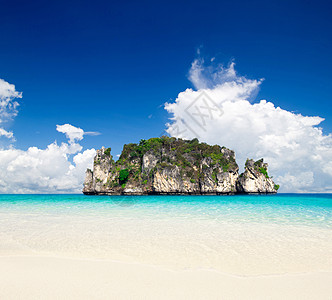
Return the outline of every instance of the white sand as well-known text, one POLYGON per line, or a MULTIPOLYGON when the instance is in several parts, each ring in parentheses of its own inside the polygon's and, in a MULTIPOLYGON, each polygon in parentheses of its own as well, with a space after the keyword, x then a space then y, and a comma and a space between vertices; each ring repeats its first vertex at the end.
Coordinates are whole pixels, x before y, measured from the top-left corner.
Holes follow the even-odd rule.
POLYGON ((245 204, 218 207, 202 205, 177 205, 158 203, 154 205, 148 203, 126 207, 106 202, 80 201, 54 201, 44 201, 3 202, 0 211, 0 299, 195 299, 332 299, 332 235, 329 214, 321 209, 312 211, 313 207, 294 212, 292 206, 274 214, 270 211, 255 206, 247 212, 245 204))
POLYGON ((278 275, 241 277, 223 274, 212 270, 173 271, 146 265, 121 263, 115 262, 24 256, 26 257, 0 257, 0 299, 332 299, 332 272, 290 275, 278 275))

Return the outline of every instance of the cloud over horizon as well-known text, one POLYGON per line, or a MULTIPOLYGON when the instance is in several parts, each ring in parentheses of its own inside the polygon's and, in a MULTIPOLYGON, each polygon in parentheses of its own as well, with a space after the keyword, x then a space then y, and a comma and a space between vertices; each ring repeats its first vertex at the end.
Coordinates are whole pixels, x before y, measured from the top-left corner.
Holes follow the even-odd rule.
POLYGON ((323 192, 332 191, 332 134, 324 135, 322 130, 319 126, 324 119, 317 116, 305 116, 288 111, 276 106, 271 102, 264 100, 255 103, 251 102, 257 94, 262 80, 252 80, 238 75, 232 62, 228 67, 205 65, 203 58, 198 58, 192 64, 188 77, 197 90, 187 89, 179 94, 174 103, 165 103, 165 108, 170 115, 170 122, 166 124, 168 133, 173 136, 189 139, 197 137, 202 141, 212 144, 218 144, 235 150, 240 167, 244 165, 246 158, 258 159, 262 157, 269 163, 269 173, 274 176, 275 182, 281 185, 281 192, 323 192))
MULTIPOLYGON (((95 135, 100 133, 94 132, 86 132, 82 129, 69 124, 56 125, 56 130, 66 135, 68 142, 59 145, 55 142, 51 143, 44 149, 40 149, 36 147, 30 147, 26 150, 15 149, 12 143, 9 147, 0 149, 0 193, 81 193, 83 183, 86 169, 92 166, 95 149, 88 149, 82 152, 83 147, 78 142, 82 140, 85 134, 95 135)), ((0 80, 0 126, 5 123, 13 119, 18 113, 17 108, 19 104, 15 99, 22 98, 22 93, 16 91, 15 86, 1 79, 0 80)), ((13 138, 13 133, 0 127, 0 137, 13 138)))
POLYGON ((59 146, 55 141, 44 149, 40 149, 36 147, 29 147, 26 151, 12 148, 5 150, 0 150, 0 170, 3 175, 0 179, 0 193, 81 193, 86 169, 91 168, 96 149, 88 149, 82 152, 82 146, 76 143, 63 143, 59 146))

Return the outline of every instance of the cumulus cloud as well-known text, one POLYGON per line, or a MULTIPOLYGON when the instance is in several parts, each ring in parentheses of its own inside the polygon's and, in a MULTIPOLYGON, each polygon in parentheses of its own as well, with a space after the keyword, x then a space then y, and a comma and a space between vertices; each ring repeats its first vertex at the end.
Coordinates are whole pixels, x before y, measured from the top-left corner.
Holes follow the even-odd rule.
POLYGON ((257 93, 262 80, 251 80, 237 75, 233 62, 227 67, 219 66, 215 67, 205 66, 203 59, 197 59, 193 63, 189 73, 189 78, 197 90, 188 89, 180 93, 174 103, 165 103, 165 109, 171 114, 170 121, 167 125, 167 131, 170 135, 190 139, 197 137, 202 141, 212 144, 224 145, 235 150, 239 164, 243 166, 247 157, 257 159, 264 157, 269 164, 270 174, 274 175, 274 180, 281 185, 281 192, 317 192, 332 191, 332 134, 324 135, 322 130, 319 126, 324 119, 317 116, 305 116, 288 111, 276 106, 271 102, 264 100, 255 103, 251 101, 257 93))
POLYGON ((17 115, 17 113, 16 109, 19 104, 15 101, 12 101, 16 98, 22 98, 22 93, 17 91, 16 92, 15 85, 9 83, 2 79, 0 79, 0 109, 1 115, 8 116, 9 118, 17 115))
POLYGON ((5 149, 0 150, 0 179, 0 192, 5 193, 80 193, 82 189, 82 185, 84 180, 85 170, 92 167, 93 158, 95 154, 95 149, 89 149, 81 152, 83 147, 69 138, 69 143, 63 143, 59 145, 55 142, 49 145, 44 149, 40 149, 36 147, 29 147, 26 151, 13 148, 5 149))
POLYGON ((3 136, 12 139, 14 134, 10 131, 5 130, 3 127, 7 122, 11 120, 16 116, 18 112, 17 108, 20 104, 14 99, 22 98, 22 93, 21 93, 17 91, 16 90, 14 85, 7 82, 2 79, 0 79, 0 133, 0 137, 3 136))
MULTIPOLYGON (((238 81, 245 80, 245 78, 239 77, 236 74, 235 68, 235 63, 231 62, 229 66, 225 67, 222 65, 218 65, 217 67, 213 65, 205 66, 203 58, 196 58, 192 63, 192 65, 189 71, 189 79, 195 87, 197 89, 201 89, 212 88, 217 85, 227 82, 238 81)), ((213 63, 214 59, 210 62, 213 63)))
MULTIPOLYGON (((44 149, 40 149, 36 147, 31 147, 26 150, 15 149, 11 144, 7 149, 0 149, 0 193, 79 193, 81 192, 85 174, 85 170, 92 167, 93 159, 95 153, 95 149, 90 149, 82 151, 83 147, 78 142, 82 140, 84 135, 95 135, 100 133, 94 132, 84 132, 83 129, 67 124, 56 126, 57 131, 65 134, 69 141, 59 145, 55 142, 49 145, 44 149)), ((17 108, 19 104, 15 99, 22 98, 22 93, 16 91, 15 86, 1 79, 0 80, 0 126, 4 125, 16 116, 18 112, 17 108)), ((0 127, 0 137, 2 136, 14 140, 12 132, 0 127)))

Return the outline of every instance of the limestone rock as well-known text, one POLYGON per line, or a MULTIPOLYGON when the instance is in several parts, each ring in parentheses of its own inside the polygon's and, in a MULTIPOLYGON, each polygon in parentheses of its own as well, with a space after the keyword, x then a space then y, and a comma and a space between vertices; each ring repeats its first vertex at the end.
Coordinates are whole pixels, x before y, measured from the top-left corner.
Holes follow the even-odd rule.
POLYGON ((103 148, 97 151, 94 161, 93 171, 87 170, 83 190, 84 194, 132 195, 151 194, 223 194, 246 193, 276 193, 276 186, 271 179, 264 173, 268 166, 261 161, 255 162, 251 160, 247 161, 245 172, 239 178, 239 169, 235 159, 234 151, 217 145, 211 146, 194 139, 190 141, 166 137, 141 140, 139 144, 128 144, 124 146, 118 161, 114 161, 110 152, 110 148, 103 148))
POLYGON ((86 194, 94 194, 93 176, 93 172, 89 169, 86 170, 86 175, 84 183, 83 193, 86 194))
POLYGON ((255 162, 253 159, 247 159, 245 167, 245 171, 240 176, 237 183, 237 188, 238 192, 243 193, 277 193, 279 186, 274 183, 272 179, 268 174, 268 164, 263 162, 263 158, 255 162))

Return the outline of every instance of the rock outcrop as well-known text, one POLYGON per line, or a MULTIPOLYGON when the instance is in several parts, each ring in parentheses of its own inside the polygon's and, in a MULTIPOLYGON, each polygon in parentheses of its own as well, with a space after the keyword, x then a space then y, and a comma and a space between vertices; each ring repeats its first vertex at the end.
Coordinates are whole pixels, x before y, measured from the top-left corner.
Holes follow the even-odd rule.
POLYGON ((245 171, 239 177, 237 183, 237 191, 240 193, 276 193, 279 188, 279 186, 274 183, 271 178, 268 174, 268 164, 263 162, 263 159, 261 159, 255 162, 255 161, 251 159, 247 159, 245 166, 245 171))
POLYGON ((235 159, 234 151, 217 145, 211 146, 194 139, 190 141, 166 137, 141 140, 139 144, 125 144, 118 161, 113 160, 110 148, 103 148, 97 151, 94 161, 93 171, 88 169, 86 175, 83 191, 84 194, 94 195, 98 194, 117 195, 125 194, 130 195, 157 194, 224 194, 247 193, 277 193, 277 187, 267 175, 267 166, 262 160, 255 162, 251 160, 247 160, 245 172, 239 176, 239 169, 235 159))

